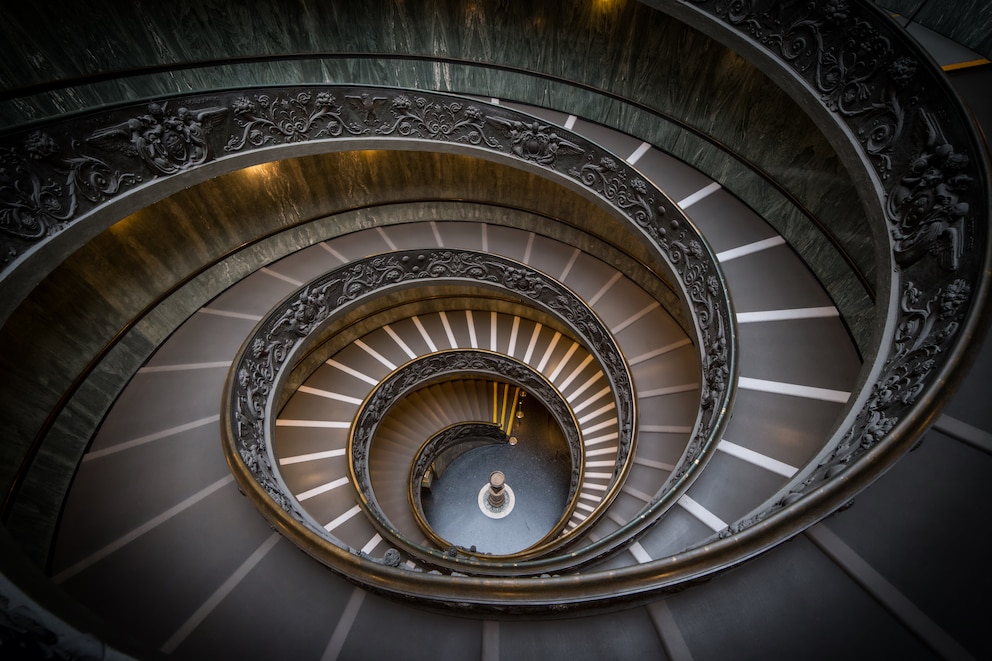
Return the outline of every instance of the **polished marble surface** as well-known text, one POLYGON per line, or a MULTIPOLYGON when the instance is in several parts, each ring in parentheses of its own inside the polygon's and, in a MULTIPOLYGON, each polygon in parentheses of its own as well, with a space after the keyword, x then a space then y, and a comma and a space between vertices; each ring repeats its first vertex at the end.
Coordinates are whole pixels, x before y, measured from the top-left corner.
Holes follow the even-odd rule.
POLYGON ((876 4, 893 14, 897 21, 905 26, 908 22, 907 30, 925 47, 941 66, 954 64, 992 57, 992 5, 985 0, 876 0, 876 4))

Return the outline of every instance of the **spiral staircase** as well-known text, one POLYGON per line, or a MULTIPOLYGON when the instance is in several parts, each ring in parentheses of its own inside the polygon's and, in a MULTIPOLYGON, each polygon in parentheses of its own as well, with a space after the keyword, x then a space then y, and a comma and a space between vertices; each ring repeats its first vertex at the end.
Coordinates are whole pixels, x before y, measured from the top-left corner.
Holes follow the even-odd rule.
MULTIPOLYGON (((441 0, 422 16, 404 4, 305 6, 296 23, 269 8, 213 14, 205 7, 62 14, 85 25, 105 19, 108 39, 73 37, 85 65, 51 52, 61 27, 26 30, 37 9, 2 10, 23 71, 7 73, 1 107, 0 234, 3 238, 4 502, 2 648, 17 658, 605 658, 983 658, 992 652, 982 632, 990 439, 985 389, 992 367, 986 332, 990 263, 988 162, 977 129, 934 62, 879 9, 862 3, 591 2, 577 10, 441 0), (503 467, 515 502, 504 518, 485 517, 483 473, 503 467)), ((964 95, 990 75, 981 67, 959 79, 964 95)))

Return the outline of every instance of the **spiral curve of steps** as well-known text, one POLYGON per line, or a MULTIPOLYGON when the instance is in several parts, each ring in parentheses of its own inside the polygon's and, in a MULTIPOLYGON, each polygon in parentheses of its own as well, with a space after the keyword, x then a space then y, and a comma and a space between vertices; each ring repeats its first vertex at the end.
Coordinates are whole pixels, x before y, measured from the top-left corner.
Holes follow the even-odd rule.
MULTIPOLYGON (((315 275, 358 257, 396 249, 437 247, 492 250, 554 275, 582 296, 610 327, 630 363, 641 410, 635 464, 614 503, 587 536, 594 541, 636 517, 667 476, 687 436, 698 402, 698 370, 690 340, 650 296, 618 271, 578 249, 532 232, 482 224, 448 222, 369 229, 317 244, 254 272, 196 313, 168 339, 122 393, 84 459, 67 503, 56 551, 55 580, 106 616, 127 622, 136 597, 133 584, 157 605, 156 637, 164 651, 196 656, 196 640, 209 641, 212 617, 196 617, 204 570, 260 579, 269 572, 301 579, 314 571, 307 556, 278 551, 286 544, 269 532, 236 491, 217 442, 217 398, 234 353, 264 312, 315 275), (182 581, 165 572, 134 577, 134 555, 147 552, 146 545, 161 549, 186 567, 182 581), (101 526, 94 527, 84 512, 101 510, 101 526)), ((737 410, 716 455, 688 494, 648 533, 592 570, 605 570, 655 559, 705 541, 762 503, 819 450, 861 367, 855 348, 830 301, 802 263, 771 229, 712 180, 654 149, 641 149, 627 136, 579 120, 575 126, 618 153, 639 153, 638 168, 682 203, 713 245, 726 271, 741 326, 741 382, 737 410)), ((465 311, 407 319, 369 333, 321 365, 280 412, 278 444, 297 498, 325 499, 326 525, 363 552, 382 555, 387 549, 360 510, 347 480, 344 458, 349 421, 372 385, 412 355, 438 348, 495 347, 533 362, 561 385, 580 363, 549 329, 509 316, 465 311), (515 348, 508 346, 516 324, 515 348)), ((590 399, 592 374, 566 382, 590 430, 610 413, 590 399)), ((424 570, 413 559, 402 559, 409 570, 424 570)))
MULTIPOLYGON (((981 498, 971 498, 992 468, 986 406, 974 397, 987 382, 991 348, 975 358, 977 370, 923 446, 841 512, 738 566, 663 590, 613 594, 603 601, 566 594, 563 587, 651 568, 662 585, 671 558, 700 557, 782 502, 782 487, 823 458, 849 405, 871 382, 851 334, 827 289, 781 235, 717 181, 636 137, 566 113, 485 96, 479 102, 516 109, 590 140, 664 191, 699 229, 720 264, 735 311, 738 367, 730 421, 692 485, 648 527, 573 567, 561 561, 550 574, 523 573, 521 579, 546 588, 547 602, 515 612, 511 600, 427 600, 328 569, 319 553, 297 547, 278 521, 260 515, 224 452, 224 385, 237 377, 232 367, 265 316, 316 278, 365 258, 408 250, 462 250, 508 258, 551 277, 578 296, 610 330, 630 369, 637 406, 636 443, 628 472, 611 495, 616 420, 594 356, 562 326, 519 305, 472 293, 418 291, 393 294, 396 313, 385 323, 369 322, 294 378, 273 412, 275 469, 291 495, 342 548, 395 571, 462 581, 457 552, 444 564, 396 548, 364 511, 349 472, 349 437, 355 417, 377 385, 408 362, 443 351, 489 351, 522 362, 553 384, 571 407, 585 445, 585 462, 574 512, 564 528, 570 552, 599 547, 652 510, 688 449, 701 399, 699 346, 665 309, 665 284, 645 267, 635 276, 622 268, 638 258, 608 263, 587 240, 572 245, 549 225, 473 221, 455 215, 426 221, 414 210, 407 221, 378 224, 374 208, 348 233, 320 239, 249 273, 189 316, 134 373, 90 441, 65 498, 46 570, 57 590, 91 614, 140 658, 312 658, 321 660, 379 658, 579 659, 616 657, 681 659, 767 658, 785 650, 811 657, 979 658, 987 648, 960 584, 984 561, 981 498)), ((411 460, 425 439, 454 423, 496 420, 490 383, 465 378, 432 383, 396 405, 378 429, 369 472, 389 522, 427 548, 406 501, 411 460)), ((117 652, 91 637, 61 641, 96 658, 118 658, 117 652)), ((16 621, 17 602, 1 602, 0 615, 16 621)), ((927 317, 930 311, 903 300, 902 312, 927 317)), ((493 593, 513 583, 492 577, 493 593)), ((384 110, 365 98, 366 113, 384 110)))

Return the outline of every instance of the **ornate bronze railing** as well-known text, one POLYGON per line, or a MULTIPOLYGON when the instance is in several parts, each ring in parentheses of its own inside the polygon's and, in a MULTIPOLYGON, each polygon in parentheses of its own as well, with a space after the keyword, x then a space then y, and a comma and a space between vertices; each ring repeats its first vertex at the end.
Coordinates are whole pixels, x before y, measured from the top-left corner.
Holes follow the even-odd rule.
MULTIPOLYGON (((890 311, 876 323, 877 350, 867 357, 859 392, 849 400, 843 420, 820 456, 763 507, 707 543, 664 560, 587 576, 580 582, 555 584, 554 596, 538 596, 548 586, 522 579, 508 580, 501 588, 514 595, 518 609, 547 604, 576 604, 592 599, 621 599, 662 589, 731 566, 798 532, 848 501, 920 438, 963 370, 964 359, 988 324, 990 190, 987 157, 972 124, 939 71, 896 25, 869 6, 837 0, 772 6, 695 0, 684 3, 652 3, 731 43, 751 57, 817 117, 847 162, 866 202, 866 230, 874 235, 884 266, 879 269, 879 299, 890 311), (663 562, 666 571, 658 575, 658 562, 663 562)), ((454 604, 476 591, 473 579, 415 580, 429 600, 454 604)), ((497 595, 474 603, 500 603, 497 595)), ((401 578, 390 574, 384 585, 401 578)))
MULTIPOLYGON (((555 316, 591 351, 607 378, 617 410, 618 446, 610 487, 599 506, 587 519, 590 525, 605 511, 623 483, 634 450, 636 422, 635 397, 627 365, 609 330, 575 294, 548 276, 507 258, 476 252, 434 249, 389 253, 362 259, 323 275, 291 295, 256 327, 235 361, 225 389, 225 401, 228 408, 224 422, 229 462, 246 490, 256 489, 278 507, 266 504, 262 511, 301 543, 300 535, 326 536, 322 528, 295 501, 278 474, 271 448, 274 410, 282 383, 300 353, 307 349, 309 335, 320 336, 336 316, 355 303, 397 287, 462 282, 487 286, 555 316), (287 516, 303 525, 292 530, 287 516)), ((575 456, 582 457, 581 440, 570 410, 551 385, 515 360, 491 352, 457 351, 429 355, 397 370, 367 398, 354 424, 349 449, 351 477, 370 516, 398 545, 438 565, 462 571, 493 572, 514 575, 530 572, 530 562, 452 557, 417 546, 392 529, 374 499, 368 467, 369 451, 375 428, 385 411, 407 392, 439 376, 461 373, 481 373, 507 378, 536 393, 558 421, 575 456)), ((691 468, 698 467, 700 444, 690 441, 678 470, 674 472, 651 514, 655 517, 672 505, 691 468)), ((543 567, 550 562, 566 567, 597 558, 616 547, 616 540, 629 532, 627 527, 593 546, 593 551, 531 561, 543 567)), ((333 554, 321 558, 337 567, 333 554)), ((573 476, 570 499, 578 487, 573 476)), ((647 517, 639 517, 637 524, 643 526, 647 517)))
MULTIPOLYGON (((498 159, 541 173, 596 199, 641 231, 660 258, 653 266, 679 291, 685 309, 674 311, 676 318, 689 319, 701 355, 703 407, 694 426, 690 445, 680 461, 669 492, 684 492, 713 451, 728 415, 736 369, 732 323, 726 287, 711 251, 687 218, 663 193, 624 162, 583 137, 511 109, 431 92, 345 86, 255 89, 170 99, 110 109, 93 115, 5 136, 0 151, 5 174, 0 183, 0 285, 23 295, 53 254, 61 254, 113 223, 133 204, 147 204, 181 186, 253 163, 291 154, 347 148, 389 147, 411 141, 419 148, 470 153, 498 159)), ((47 425, 34 439, 7 499, 11 501, 47 433, 47 425)), ((6 316, 19 301, 7 296, 0 300, 0 317, 6 316)))
MULTIPOLYGON (((990 261, 988 162, 978 135, 950 87, 927 56, 889 19, 863 2, 766 3, 718 0, 655 1, 650 3, 721 39, 758 64, 820 122, 858 184, 866 211, 865 231, 874 237, 879 259, 877 344, 840 425, 820 456, 757 513, 731 526, 721 538, 663 560, 610 572, 582 574, 581 580, 505 578, 497 582, 465 577, 435 576, 373 565, 335 550, 341 571, 375 588, 441 603, 501 607, 512 599, 517 610, 628 598, 669 587, 732 566, 796 533, 843 504, 889 466, 921 437, 959 377, 974 341, 987 327, 990 261)), ((408 107, 390 92, 366 89, 373 110, 378 96, 389 100, 389 121, 347 107, 313 89, 191 96, 143 107, 121 108, 89 118, 89 135, 54 128, 12 136, 0 154, 5 166, 0 219, 4 234, 5 278, 15 273, 35 253, 105 206, 154 181, 191 174, 211 163, 220 172, 227 145, 234 155, 263 145, 252 142, 334 139, 353 129, 370 139, 379 125, 405 137, 449 146, 468 143, 569 181, 604 200, 653 240, 672 267, 700 328, 697 338, 704 355, 704 411, 694 434, 700 456, 725 423, 735 371, 730 311, 715 263, 676 210, 666 202, 664 221, 655 194, 627 167, 563 130, 492 107, 421 92, 407 94, 408 107), (166 134, 171 149, 146 148, 147 135, 166 134), (458 121, 425 122, 444 113, 458 121), (257 94, 268 94, 264 108, 257 94)), ((316 555, 325 552, 318 541, 303 544, 316 555)), ((360 99, 362 89, 335 88, 360 99)))
MULTIPOLYGON (((535 396, 551 415, 562 432, 570 453, 571 473, 565 507, 558 521, 541 541, 518 553, 510 554, 501 560, 516 562, 531 556, 547 553, 565 542, 559 535, 573 512, 585 466, 585 455, 579 428, 571 409, 552 383, 527 365, 513 358, 493 352, 480 350, 450 350, 436 353, 414 360, 400 367, 380 382, 365 400, 352 426, 348 447, 349 475, 358 493, 359 501, 366 513, 385 538, 412 555, 432 563, 455 567, 450 561, 459 554, 479 558, 484 556, 460 550, 458 554, 450 553, 447 546, 439 545, 435 548, 421 546, 395 528, 377 501, 369 464, 375 451, 375 438, 379 424, 387 418, 391 409, 415 391, 437 381, 452 377, 482 377, 507 381, 535 396)), ((409 489, 417 491, 418 477, 436 455, 458 442, 459 436, 455 434, 436 439, 438 446, 430 452, 418 451, 411 466, 409 489)), ((623 482, 631 452, 619 452, 613 471, 613 482, 623 482)), ((592 524, 609 507, 607 501, 582 527, 592 524)), ((569 534, 579 534, 582 530, 572 529, 569 534)), ((419 511, 414 498, 414 512, 419 511)), ((454 431, 467 431, 463 428, 454 431)))
POLYGON ((776 523, 788 516, 797 530, 844 503, 914 444, 930 424, 965 367, 961 361, 988 323, 989 232, 990 192, 987 155, 968 115, 939 69, 904 30, 870 3, 839 1, 766 5, 750 1, 689 0, 678 7, 652 3, 734 43, 811 111, 848 160, 853 178, 862 191, 868 216, 865 230, 874 234, 883 266, 878 269, 880 301, 888 301, 888 314, 876 323, 877 349, 865 358, 868 366, 859 392, 848 404, 846 417, 822 453, 763 509, 732 525, 720 535, 728 538, 777 514, 776 523))
POLYGON ((438 548, 449 548, 448 544, 434 532, 425 515, 423 504, 424 480, 433 482, 440 479, 447 467, 460 457, 473 450, 488 446, 509 443, 509 437, 502 427, 496 423, 476 421, 452 424, 436 433, 421 446, 416 453, 410 469, 408 482, 409 490, 409 500, 416 522, 421 529, 438 548))

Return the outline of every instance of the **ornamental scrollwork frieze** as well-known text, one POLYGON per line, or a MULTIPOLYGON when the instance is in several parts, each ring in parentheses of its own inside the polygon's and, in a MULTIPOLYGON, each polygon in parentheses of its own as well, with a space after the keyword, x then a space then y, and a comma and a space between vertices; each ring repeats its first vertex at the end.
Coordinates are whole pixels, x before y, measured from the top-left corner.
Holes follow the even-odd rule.
POLYGON ((26 247, 65 229, 88 210, 123 193, 131 184, 185 173, 213 161, 255 149, 316 140, 329 140, 359 136, 418 139, 474 146, 502 153, 573 178, 600 194, 643 227, 651 226, 665 209, 653 199, 664 197, 622 162, 609 156, 593 156, 593 146, 580 136, 507 108, 476 103, 440 94, 392 89, 327 86, 227 92, 207 97, 182 97, 109 110, 52 125, 70 148, 54 145, 46 132, 10 136, 0 147, 2 158, 0 210, 1 232, 19 238, 19 245, 2 246, 4 251, 19 255, 26 247), (74 152, 67 162, 56 163, 54 152, 74 152))
POLYGON ((662 204, 657 204, 653 196, 649 195, 647 182, 634 174, 625 166, 621 166, 613 157, 603 156, 598 158, 592 153, 586 155, 586 162, 579 167, 574 167, 569 170, 569 174, 613 203, 640 226, 651 231, 656 220, 666 214, 666 209, 662 204))
POLYGON ((521 159, 528 160, 546 166, 554 166, 559 154, 581 154, 586 151, 579 145, 566 139, 551 127, 538 121, 529 122, 493 116, 488 116, 489 121, 497 125, 508 140, 510 145, 510 151, 521 159))
POLYGON ((142 177, 132 173, 122 172, 106 161, 80 152, 81 144, 71 140, 65 148, 47 133, 37 130, 28 134, 19 146, 0 148, 0 233, 17 242, 7 242, 0 257, 0 264, 5 264, 19 254, 22 245, 38 241, 56 234, 73 221, 82 208, 107 200, 121 191, 140 182, 142 177))
MULTIPOLYGON (((547 276, 506 258, 468 251, 437 249, 388 253, 359 260, 324 275, 300 289, 265 319, 237 361, 228 403, 235 452, 258 483, 279 507, 301 522, 307 523, 296 502, 284 492, 270 461, 267 412, 277 394, 275 390, 280 375, 296 348, 345 306, 391 286, 432 279, 480 282, 504 289, 533 302, 568 324, 598 358, 614 391, 620 430, 617 455, 620 465, 630 457, 633 441, 634 394, 627 365, 606 327, 573 293, 547 276)), ((379 387, 376 396, 364 406, 364 414, 380 420, 392 401, 402 393, 421 384, 432 361, 418 362, 418 370, 406 370, 379 387)), ((489 358, 458 352, 440 357, 444 369, 465 372, 486 371, 489 358)), ((524 384, 539 396, 548 385, 535 382, 527 369, 508 359, 494 372, 524 384)), ((565 430, 569 429, 570 416, 566 405, 549 394, 542 398, 565 430)), ((357 474, 366 474, 369 457, 367 443, 356 443, 351 459, 357 474)), ((578 435, 565 433, 570 445, 580 452, 578 435)), ((363 439, 363 425, 356 425, 356 438, 363 439)))
POLYGON ((704 416, 679 464, 672 473, 676 480, 684 477, 712 445, 712 434, 721 419, 722 404, 729 396, 729 381, 732 377, 730 349, 733 343, 725 287, 712 256, 703 246, 703 241, 689 223, 673 214, 670 219, 666 206, 658 201, 645 181, 626 165, 609 156, 597 156, 591 152, 586 153, 583 164, 569 168, 569 174, 611 202, 648 235, 673 267, 683 286, 705 349, 703 356, 702 384, 704 416))
MULTIPOLYGON (((343 109, 330 91, 303 91, 293 95, 273 95, 262 93, 237 97, 232 104, 235 125, 241 130, 229 137, 224 147, 224 152, 237 152, 247 148, 256 148, 271 144, 301 142, 313 139, 339 137, 346 133, 353 136, 369 133, 371 129, 361 125, 358 121, 345 119, 342 115, 343 109)), ((366 110, 365 117, 375 116, 371 110, 366 110)), ((351 102, 360 97, 348 97, 351 102)))
MULTIPOLYGON (((191 171, 220 158, 276 145, 359 136, 419 139, 462 144, 491 150, 561 174, 602 197, 657 242, 665 230, 658 230, 659 219, 665 216, 664 196, 620 160, 602 153, 580 136, 507 108, 471 103, 441 94, 390 89, 329 86, 317 88, 234 91, 207 97, 186 97, 120 108, 65 124, 65 130, 80 134, 83 140, 70 142, 73 155, 60 158, 54 154, 65 152, 43 133, 29 134, 21 145, 0 148, 0 237, 4 263, 68 227, 83 214, 119 196, 135 184, 191 171)), ((728 307, 690 282, 705 300, 693 293, 694 302, 708 319, 718 306, 725 317, 728 307)), ((370 274, 347 273, 349 284, 338 296, 353 296, 362 289, 362 278, 370 274)), ((307 323, 303 318, 286 319, 288 325, 307 323)), ((502 277, 519 277, 508 268, 502 277)), ((713 258, 693 257, 701 263, 713 258)), ((374 277, 390 277, 387 270, 374 277)))
POLYGON ((457 100, 428 99, 424 96, 416 95, 411 99, 408 95, 400 94, 393 97, 390 102, 390 111, 393 116, 392 121, 381 123, 374 132, 381 136, 391 136, 414 137, 446 142, 455 142, 486 147, 497 150, 504 150, 498 139, 487 135, 486 118, 483 112, 478 106, 465 104, 457 100))
POLYGON ((938 288, 931 294, 926 294, 912 282, 906 282, 900 301, 901 320, 896 330, 894 346, 881 377, 874 385, 854 424, 847 430, 840 442, 804 479, 769 508, 738 522, 721 532, 722 537, 739 532, 765 519, 773 513, 788 506, 850 468, 860 457, 880 443, 893 429, 902 417, 918 400, 938 366, 938 358, 951 347, 971 299, 971 286, 962 279, 956 279, 949 284, 938 288))
POLYGON ((697 431, 673 474, 676 479, 683 478, 712 444, 711 435, 721 418, 721 406, 715 404, 725 402, 729 394, 729 380, 731 376, 731 359, 729 351, 732 341, 725 287, 712 256, 703 246, 703 240, 689 223, 673 214, 670 219, 666 206, 657 199, 648 184, 626 165, 609 156, 597 156, 591 151, 586 153, 581 164, 569 168, 569 174, 609 201, 647 234, 673 267, 683 286, 705 349, 702 374, 704 415, 697 431))
POLYGON ((87 139, 88 143, 106 151, 117 151, 129 157, 136 157, 152 171, 159 175, 173 175, 203 164, 212 158, 209 136, 212 129, 224 123, 229 110, 222 107, 210 107, 195 109, 179 106, 175 112, 170 111, 168 103, 154 103, 148 103, 147 112, 130 118, 123 122, 94 131, 87 139))
POLYGON ((717 270, 712 263, 698 238, 681 220, 672 219, 665 225, 653 225, 650 230, 657 243, 669 260, 682 282, 695 317, 701 338, 702 382, 700 408, 705 412, 684 456, 685 460, 677 466, 673 474, 676 479, 683 477, 704 451, 719 419, 721 404, 728 397, 732 374, 731 346, 733 341, 729 323, 721 305, 726 288, 717 270))
POLYGON ((919 101, 914 87, 918 66, 916 57, 896 53, 891 38, 870 21, 860 17, 847 0, 828 0, 806 3, 770 3, 760 0, 739 0, 732 2, 705 0, 689 0, 695 5, 703 7, 777 55, 786 65, 802 73, 825 107, 843 117, 852 127, 882 178, 887 178, 892 165, 893 149, 902 136, 907 108, 919 101))
MULTIPOLYGON (((674 258, 710 356, 705 361, 704 387, 709 402, 728 401, 728 360, 712 353, 732 344, 726 288, 710 287, 717 269, 711 254, 697 249, 702 241, 676 208, 666 211, 667 198, 621 160, 604 153, 584 138, 511 109, 429 92, 343 86, 327 86, 312 88, 276 88, 167 99, 112 109, 56 124, 60 132, 8 136, 0 147, 0 245, 5 265, 137 185, 191 172, 204 165, 256 149, 310 141, 361 137, 405 138, 466 145, 496 152, 555 173, 596 194, 643 230, 667 260, 674 258), (662 218, 678 228, 688 252, 683 259, 678 245, 669 246, 662 218)), ((456 252, 431 255, 429 265, 414 263, 422 258, 412 254, 354 265, 338 274, 341 283, 324 282, 301 293, 263 340, 275 355, 327 317, 327 311, 394 281, 443 276, 474 278, 484 272, 491 282, 540 303, 571 325, 601 356, 605 368, 619 380, 614 385, 618 393, 631 390, 622 355, 609 349, 609 333, 588 309, 559 294, 545 279, 524 268, 456 252)), ((255 378, 265 370, 257 362, 245 388, 254 394, 238 404, 237 425, 251 430, 261 412, 252 399, 265 391, 267 380, 255 378)), ((687 470, 711 444, 711 431, 727 406, 710 406, 701 427, 707 440, 682 459, 687 470)), ((617 402, 624 437, 633 437, 633 400, 617 402)), ((245 461, 266 470, 256 447, 244 447, 245 461)), ((619 456, 625 461, 631 450, 630 443, 620 445, 619 456)))
POLYGON ((967 244, 970 206, 966 199, 974 185, 974 177, 967 171, 971 159, 948 142, 935 115, 922 109, 917 117, 918 150, 903 175, 888 193, 886 208, 892 227, 893 251, 897 264, 906 268, 927 256, 946 271, 957 271, 967 244))
POLYGON ((981 276, 987 229, 982 219, 987 217, 982 159, 970 122, 937 72, 920 64, 920 54, 889 18, 849 0, 822 0, 805 3, 772 3, 761 0, 683 0, 716 17, 799 75, 822 104, 854 138, 884 191, 879 197, 879 209, 886 220, 892 261, 896 268, 893 282, 901 294, 899 306, 892 310, 894 335, 883 342, 879 358, 885 365, 850 427, 839 429, 829 454, 772 506, 729 527, 723 537, 752 526, 798 500, 855 464, 867 452, 887 440, 948 361, 955 336, 973 304, 972 291, 981 276))
POLYGON ((880 442, 893 428, 904 413, 916 403, 938 364, 937 357, 948 349, 957 333, 971 295, 970 286, 962 280, 956 280, 926 297, 912 282, 907 282, 902 297, 901 306, 905 314, 897 330, 894 350, 881 377, 872 387, 871 394, 861 411, 858 420, 835 449, 802 484, 804 491, 845 470, 853 461, 880 442))
POLYGON ((967 121, 955 125, 956 135, 950 135, 950 100, 941 96, 932 72, 921 69, 917 56, 901 46, 891 25, 883 25, 845 0, 832 0, 792 5, 743 0, 730 3, 708 0, 690 0, 745 33, 782 59, 786 65, 801 73, 824 105, 852 130, 881 181, 887 183, 884 212, 889 222, 895 262, 904 268, 926 258, 946 271, 958 270, 964 252, 970 245, 969 228, 974 221, 977 170, 960 134, 967 121))

